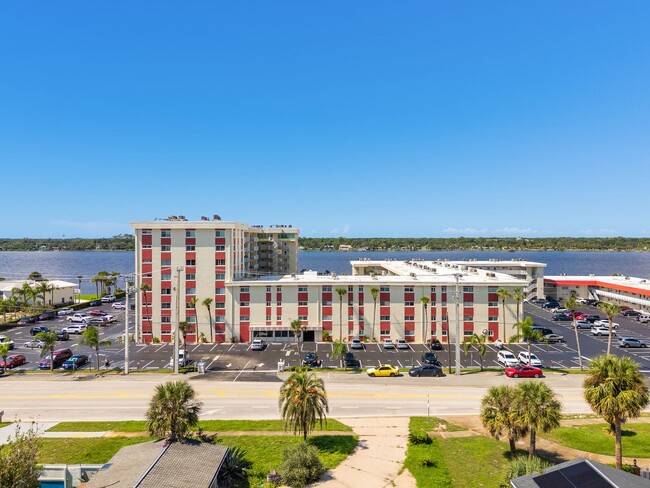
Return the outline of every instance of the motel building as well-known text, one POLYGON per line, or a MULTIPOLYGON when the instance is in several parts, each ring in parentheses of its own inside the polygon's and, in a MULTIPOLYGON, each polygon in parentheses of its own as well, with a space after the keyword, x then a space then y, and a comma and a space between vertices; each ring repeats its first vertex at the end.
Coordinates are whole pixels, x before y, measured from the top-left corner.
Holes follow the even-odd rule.
POLYGON ((540 263, 489 262, 491 269, 483 269, 471 261, 351 261, 351 275, 321 274, 311 270, 298 274, 298 230, 289 225, 253 226, 235 222, 224 222, 216 215, 211 219, 205 217, 192 222, 181 216, 131 224, 136 234, 136 285, 140 290, 136 295, 136 337, 141 342, 171 342, 176 323, 187 322, 187 342, 247 342, 257 338, 278 342, 294 340, 290 324, 297 320, 303 325, 303 341, 345 340, 360 336, 363 340, 404 339, 409 342, 423 342, 430 338, 437 338, 442 342, 454 341, 457 323, 463 337, 486 334, 490 341, 505 340, 516 333, 518 303, 513 299, 506 300, 505 311, 496 291, 502 288, 512 295, 517 287, 528 294, 537 284, 540 263), (496 270, 517 269, 518 277, 496 270))

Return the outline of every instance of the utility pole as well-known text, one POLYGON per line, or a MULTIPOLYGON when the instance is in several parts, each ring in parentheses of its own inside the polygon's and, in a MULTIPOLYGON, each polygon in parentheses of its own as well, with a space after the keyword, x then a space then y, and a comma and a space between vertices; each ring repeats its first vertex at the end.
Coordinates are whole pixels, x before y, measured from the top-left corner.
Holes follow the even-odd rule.
POLYGON ((130 313, 129 304, 130 287, 129 280, 129 275, 125 275, 125 331, 124 333, 125 343, 124 362, 125 360, 124 370, 124 374, 127 375, 129 374, 129 348, 130 344, 129 335, 129 311, 130 313))
POLYGON ((184 269, 181 265, 176 268, 177 275, 176 276, 177 281, 175 293, 176 291, 176 319, 174 331, 174 336, 173 369, 174 374, 179 374, 179 343, 180 339, 179 334, 180 312, 180 283, 181 273, 184 269))
POLYGON ((455 375, 460 376, 461 372, 461 368, 460 363, 461 359, 460 348, 461 344, 460 339, 460 293, 459 280, 463 275, 460 273, 455 273, 454 275, 456 282, 455 304, 456 308, 456 338, 455 363, 456 363, 455 370, 455 375))

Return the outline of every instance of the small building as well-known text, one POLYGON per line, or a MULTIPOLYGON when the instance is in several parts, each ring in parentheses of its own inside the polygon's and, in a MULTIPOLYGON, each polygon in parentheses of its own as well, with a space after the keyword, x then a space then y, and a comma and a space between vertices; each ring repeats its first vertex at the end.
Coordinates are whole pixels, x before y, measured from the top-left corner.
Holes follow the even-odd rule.
POLYGON ((28 302, 49 306, 60 306, 74 303, 74 299, 76 284, 60 280, 46 280, 42 281, 24 280, 8 280, 4 281, 0 281, 0 299, 6 300, 11 298, 15 289, 20 289, 26 282, 32 290, 36 290, 42 286, 45 291, 37 295, 34 302, 30 297, 28 302))
POLYGON ((615 275, 611 276, 598 276, 594 275, 584 276, 573 276, 561 275, 559 276, 547 276, 544 280, 545 292, 547 297, 559 300, 565 300, 573 294, 578 298, 592 299, 611 302, 645 311, 650 311, 650 280, 635 277, 615 275))
POLYGON ((339 246, 339 251, 352 251, 353 249, 352 245, 346 244, 342 244, 340 245, 339 246))

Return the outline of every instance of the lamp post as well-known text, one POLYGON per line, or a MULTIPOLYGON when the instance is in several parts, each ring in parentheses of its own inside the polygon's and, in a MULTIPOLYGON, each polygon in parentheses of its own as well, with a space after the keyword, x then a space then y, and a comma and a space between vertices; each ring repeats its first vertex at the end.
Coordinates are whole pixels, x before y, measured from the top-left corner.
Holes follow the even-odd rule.
POLYGON ((461 374, 461 369, 460 362, 461 360, 460 349, 460 290, 459 283, 460 279, 463 275, 460 273, 456 273, 453 275, 456 281, 455 305, 456 309, 456 336, 455 347, 456 345, 455 354, 455 375, 458 376, 461 374))
POLYGON ((127 375, 129 374, 129 348, 130 344, 129 335, 129 315, 130 311, 129 304, 129 297, 131 290, 130 282, 129 279, 130 275, 125 275, 125 329, 124 334, 125 342, 124 359, 125 363, 124 368, 124 374, 127 375))
POLYGON ((174 331, 174 343, 173 370, 174 374, 179 374, 179 341, 180 339, 179 334, 180 312, 180 283, 181 273, 184 269, 183 266, 178 266, 176 269, 176 287, 175 291, 176 299, 176 312, 175 317, 176 319, 174 331))

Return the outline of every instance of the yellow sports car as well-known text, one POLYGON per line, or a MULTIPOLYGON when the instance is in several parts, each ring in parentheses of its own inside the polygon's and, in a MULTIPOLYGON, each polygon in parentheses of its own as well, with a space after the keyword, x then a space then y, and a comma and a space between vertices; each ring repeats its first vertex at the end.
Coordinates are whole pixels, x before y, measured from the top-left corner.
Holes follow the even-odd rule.
POLYGON ((376 367, 370 368, 367 370, 367 374, 372 377, 394 377, 399 375, 399 368, 395 367, 391 365, 384 364, 376 367))

